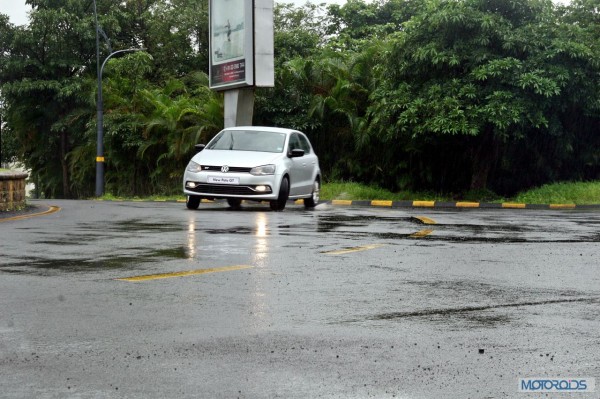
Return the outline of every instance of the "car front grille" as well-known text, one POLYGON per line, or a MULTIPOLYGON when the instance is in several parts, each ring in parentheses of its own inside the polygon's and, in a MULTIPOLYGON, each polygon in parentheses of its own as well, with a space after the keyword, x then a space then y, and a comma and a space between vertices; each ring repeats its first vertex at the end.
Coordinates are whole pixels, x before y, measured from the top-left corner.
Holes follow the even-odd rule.
MULTIPOLYGON (((240 173, 249 173, 252 168, 244 167, 239 167, 229 166, 228 172, 231 173, 235 172, 240 173)), ((221 172, 221 170, 222 166, 206 165, 202 165, 202 171, 216 171, 221 172)))
POLYGON ((227 195, 233 195, 256 196, 263 195, 272 193, 270 189, 266 191, 260 192, 254 190, 251 186, 230 185, 208 184, 199 183, 193 188, 187 187, 187 190, 195 192, 204 194, 227 195))

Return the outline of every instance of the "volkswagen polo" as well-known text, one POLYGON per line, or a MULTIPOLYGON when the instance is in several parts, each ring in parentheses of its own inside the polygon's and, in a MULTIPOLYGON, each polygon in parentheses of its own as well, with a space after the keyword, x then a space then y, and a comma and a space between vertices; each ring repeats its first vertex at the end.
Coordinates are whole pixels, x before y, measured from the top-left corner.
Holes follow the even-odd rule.
POLYGON ((319 199, 321 180, 321 173, 317 156, 305 134, 296 130, 271 127, 251 127, 247 126, 226 128, 220 132, 205 146, 200 144, 195 147, 200 150, 191 160, 185 170, 183 181, 183 190, 186 197, 186 205, 188 209, 197 209, 202 199, 226 199, 230 207, 239 209, 242 200, 269 201, 271 209, 279 211, 284 209, 288 199, 302 199, 306 208, 317 206, 319 199))

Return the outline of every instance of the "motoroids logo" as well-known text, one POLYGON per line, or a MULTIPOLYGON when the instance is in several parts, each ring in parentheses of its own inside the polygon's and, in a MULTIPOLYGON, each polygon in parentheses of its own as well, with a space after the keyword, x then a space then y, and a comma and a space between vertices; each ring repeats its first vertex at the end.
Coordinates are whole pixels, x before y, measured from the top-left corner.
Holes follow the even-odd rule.
POLYGON ((523 378, 519 379, 519 392, 585 392, 587 393, 595 391, 595 382, 594 378, 559 378, 538 377, 534 378, 523 378))

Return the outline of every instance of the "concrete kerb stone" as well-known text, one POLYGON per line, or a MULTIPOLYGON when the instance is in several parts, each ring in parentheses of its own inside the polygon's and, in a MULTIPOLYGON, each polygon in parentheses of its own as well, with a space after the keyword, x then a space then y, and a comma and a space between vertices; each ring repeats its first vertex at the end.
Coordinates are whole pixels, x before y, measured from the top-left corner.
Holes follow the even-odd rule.
MULTIPOLYGON (((328 200, 324 201, 320 201, 318 205, 329 205, 343 207, 348 207, 352 206, 357 207, 392 208, 425 208, 442 209, 453 208, 470 210, 475 209, 502 209, 557 210, 592 209, 600 209, 600 204, 589 204, 585 205, 567 204, 536 204, 514 203, 509 202, 501 203, 469 202, 459 201, 455 202, 435 201, 401 201, 379 200, 328 200)), ((185 203, 185 200, 148 200, 150 202, 185 203)), ((298 205, 304 204, 302 200, 289 200, 289 202, 298 205)), ((202 200, 202 203, 211 203, 225 201, 223 200, 202 200)), ((122 201, 120 200, 100 200, 103 201, 122 201)), ((125 202, 128 200, 121 200, 125 202)))
MULTIPOLYGON (((389 208, 422 208, 445 209, 451 208, 462 209, 512 209, 563 210, 586 209, 600 209, 600 204, 577 205, 573 204, 535 204, 513 203, 508 202, 503 203, 468 202, 420 201, 344 201, 343 206, 368 206, 382 208, 381 203, 387 202, 389 208)), ((339 205, 335 201, 323 201, 321 204, 339 205)))

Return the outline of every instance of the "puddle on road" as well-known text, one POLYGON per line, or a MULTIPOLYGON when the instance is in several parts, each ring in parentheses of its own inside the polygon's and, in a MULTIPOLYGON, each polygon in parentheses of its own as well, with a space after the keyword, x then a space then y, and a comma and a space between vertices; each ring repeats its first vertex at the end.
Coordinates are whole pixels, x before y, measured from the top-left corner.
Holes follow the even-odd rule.
POLYGON ((368 215, 319 215, 317 223, 317 232, 323 232, 327 233, 342 227, 360 227, 368 225, 372 222, 401 223, 404 224, 408 223, 413 224, 415 223, 411 217, 387 217, 368 215))
POLYGON ((251 228, 247 226, 241 226, 239 227, 230 228, 224 229, 209 229, 205 230, 206 233, 211 235, 228 234, 254 234, 255 230, 255 228, 251 228))
POLYGON ((596 304, 600 303, 600 297, 577 297, 575 298, 568 298, 521 302, 472 306, 465 306, 450 308, 424 309, 420 310, 383 313, 365 317, 345 320, 332 323, 330 324, 361 323, 371 321, 397 321, 405 319, 424 319, 430 322, 438 323, 446 327, 453 324, 467 324, 473 327, 483 328, 494 327, 500 324, 504 325, 513 322, 516 318, 497 312, 505 309, 577 303, 583 303, 596 304))
POLYGON ((52 259, 31 257, 25 258, 19 262, 0 266, 0 272, 16 274, 45 275, 53 274, 58 271, 72 273, 100 271, 110 269, 132 269, 137 268, 142 264, 174 259, 190 259, 189 252, 187 247, 177 247, 141 252, 136 255, 116 256, 98 259, 52 259))

